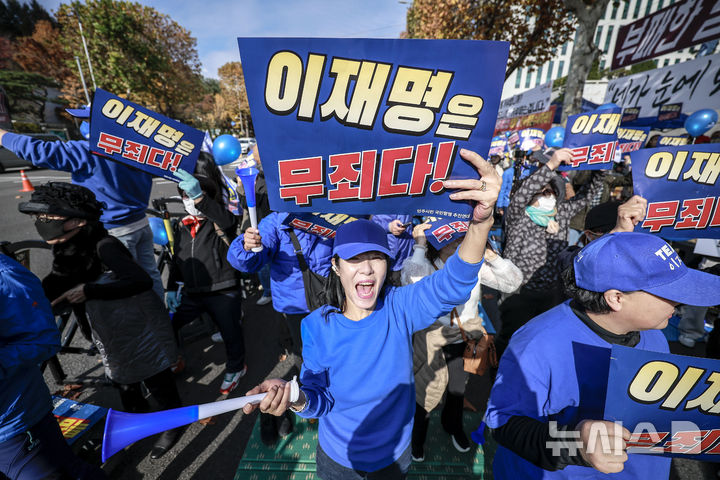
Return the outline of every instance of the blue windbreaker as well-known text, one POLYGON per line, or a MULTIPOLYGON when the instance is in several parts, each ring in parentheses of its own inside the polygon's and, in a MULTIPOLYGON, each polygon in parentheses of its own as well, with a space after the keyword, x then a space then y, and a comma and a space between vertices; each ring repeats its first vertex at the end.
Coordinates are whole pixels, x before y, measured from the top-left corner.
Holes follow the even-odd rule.
MULTIPOLYGON (((391 271, 400 271, 405 261, 412 253, 412 248, 415 242, 412 236, 412 225, 409 225, 399 237, 387 232, 388 247, 393 257, 391 260, 391 271)), ((389 223, 395 220, 399 220, 403 224, 412 222, 412 215, 373 215, 370 220, 377 224, 387 231, 389 223)))
MULTIPOLYGON (((309 313, 305 297, 302 273, 289 234, 292 227, 281 224, 288 214, 273 212, 260 221, 258 226, 264 247, 262 251, 257 253, 245 251, 243 244, 244 235, 238 236, 231 244, 227 257, 230 264, 239 271, 251 273, 257 272, 264 265, 270 261, 271 290, 273 306, 276 311, 289 314, 309 313)), ((312 271, 327 277, 332 255, 332 241, 297 229, 293 229, 297 237, 307 264, 312 271)))
POLYGON ((3 146, 14 152, 17 156, 30 162, 35 166, 72 173, 72 182, 83 186, 94 192, 98 200, 106 204, 101 220, 107 229, 124 226, 143 219, 149 202, 152 186, 152 177, 148 174, 114 161, 91 154, 88 141, 49 142, 43 141, 24 135, 6 133, 2 140, 3 146))
POLYGON ((49 302, 45 296, 39 279, 17 262, 0 253, 0 386, 0 443, 26 431, 52 410, 50 394, 40 370, 40 364, 58 352, 60 348, 60 337, 49 302))

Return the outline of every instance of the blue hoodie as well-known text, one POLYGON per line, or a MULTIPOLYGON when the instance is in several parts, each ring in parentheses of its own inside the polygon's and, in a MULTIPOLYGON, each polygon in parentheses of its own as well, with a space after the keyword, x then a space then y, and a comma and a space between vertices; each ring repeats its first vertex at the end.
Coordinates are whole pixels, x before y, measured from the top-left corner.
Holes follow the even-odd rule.
POLYGON ((0 386, 0 443, 28 430, 52 410, 51 398, 40 369, 40 364, 58 352, 60 348, 60 337, 49 302, 45 296, 39 279, 17 262, 0 253, 0 386))
POLYGON ((143 219, 149 202, 152 186, 152 177, 148 174, 114 161, 91 154, 88 141, 49 142, 43 141, 24 135, 6 133, 2 139, 2 145, 12 151, 19 157, 26 160, 39 167, 63 171, 71 173, 73 183, 84 186, 94 192, 98 200, 106 204, 101 220, 107 229, 125 226, 143 219))
POLYGON ((300 314, 309 312, 305 297, 302 273, 288 232, 293 229, 297 237, 307 264, 312 271, 327 277, 332 255, 333 241, 281 224, 288 214, 273 212, 264 218, 258 225, 264 248, 258 253, 246 251, 243 246, 244 235, 240 235, 232 242, 227 255, 228 262, 236 269, 243 272, 255 273, 270 261, 271 292, 274 309, 280 313, 300 314))

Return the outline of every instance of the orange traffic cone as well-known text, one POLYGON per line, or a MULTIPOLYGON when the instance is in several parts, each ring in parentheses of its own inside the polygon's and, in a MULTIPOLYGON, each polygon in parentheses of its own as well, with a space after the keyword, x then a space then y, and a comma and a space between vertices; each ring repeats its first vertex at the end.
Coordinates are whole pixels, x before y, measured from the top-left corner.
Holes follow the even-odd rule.
POLYGON ((30 192, 34 191, 34 188, 24 171, 25 170, 21 170, 22 190, 21 188, 20 192, 30 192))

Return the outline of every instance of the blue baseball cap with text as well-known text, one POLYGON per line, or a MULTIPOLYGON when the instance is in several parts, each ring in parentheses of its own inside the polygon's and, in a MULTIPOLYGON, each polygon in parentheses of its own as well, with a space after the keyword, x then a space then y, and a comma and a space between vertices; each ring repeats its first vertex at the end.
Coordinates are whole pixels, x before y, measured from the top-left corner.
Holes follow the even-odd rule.
POLYGON ((574 261, 575 279, 577 286, 586 290, 597 292, 603 292, 613 289, 628 292, 641 290, 671 301, 694 306, 712 306, 720 304, 720 277, 687 267, 669 244, 659 237, 645 233, 629 232, 620 232, 606 235, 590 243, 579 251, 574 261))
POLYGON ((391 256, 388 245, 387 234, 382 227, 366 219, 359 219, 349 223, 343 224, 337 229, 333 247, 333 255, 337 255, 341 258, 346 260, 363 253, 373 251, 377 251, 389 256, 391 256))

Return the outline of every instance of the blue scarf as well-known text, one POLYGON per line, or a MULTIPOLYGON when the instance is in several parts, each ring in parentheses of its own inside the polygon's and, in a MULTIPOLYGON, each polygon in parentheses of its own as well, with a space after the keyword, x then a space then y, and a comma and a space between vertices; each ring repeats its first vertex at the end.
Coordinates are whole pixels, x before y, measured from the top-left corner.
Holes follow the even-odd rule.
POLYGON ((524 209, 526 213, 534 223, 542 227, 547 227, 550 220, 555 221, 555 216, 557 212, 557 208, 550 211, 543 210, 533 206, 529 206, 524 209))

